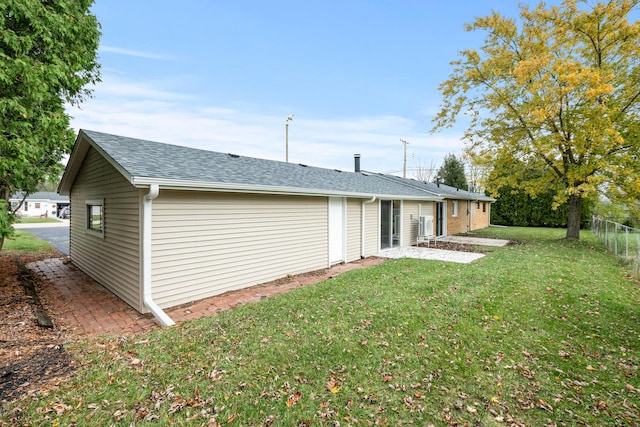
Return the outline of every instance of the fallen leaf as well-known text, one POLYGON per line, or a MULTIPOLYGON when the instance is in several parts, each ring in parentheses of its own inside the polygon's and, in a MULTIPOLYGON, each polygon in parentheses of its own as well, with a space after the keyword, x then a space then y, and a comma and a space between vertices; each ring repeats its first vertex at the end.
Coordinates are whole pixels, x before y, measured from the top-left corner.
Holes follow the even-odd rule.
POLYGON ((67 405, 63 403, 58 403, 54 405, 53 408, 57 414, 59 416, 63 415, 66 412, 70 410, 71 410, 71 406, 67 405))
POLYGON ((335 394, 339 392, 341 388, 336 382, 337 381, 330 380, 332 381, 328 381, 325 386, 327 390, 328 390, 332 393, 335 394))
POLYGON ((477 414, 478 411, 477 410, 475 407, 468 405, 466 407, 467 412, 471 413, 472 414, 477 414))
POLYGON ((590 365, 589 365, 585 368, 590 371, 595 371, 596 369, 594 368, 590 365))
POLYGON ((220 381, 222 377, 222 375, 226 372, 222 370, 213 369, 209 374, 208 377, 213 381, 220 381))
POLYGON ((287 407, 291 407, 295 405, 298 402, 302 395, 301 394, 299 391, 294 394, 290 395, 287 400, 287 407))

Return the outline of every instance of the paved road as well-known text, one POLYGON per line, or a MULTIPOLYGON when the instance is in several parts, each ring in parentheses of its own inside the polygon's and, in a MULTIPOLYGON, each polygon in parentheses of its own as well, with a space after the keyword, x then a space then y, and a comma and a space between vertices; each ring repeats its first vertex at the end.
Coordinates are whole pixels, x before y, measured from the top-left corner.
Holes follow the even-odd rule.
POLYGON ((62 220, 61 222, 55 223, 27 224, 15 224, 14 228, 29 232, 33 234, 37 237, 48 242, 64 255, 69 255, 69 220, 62 220))

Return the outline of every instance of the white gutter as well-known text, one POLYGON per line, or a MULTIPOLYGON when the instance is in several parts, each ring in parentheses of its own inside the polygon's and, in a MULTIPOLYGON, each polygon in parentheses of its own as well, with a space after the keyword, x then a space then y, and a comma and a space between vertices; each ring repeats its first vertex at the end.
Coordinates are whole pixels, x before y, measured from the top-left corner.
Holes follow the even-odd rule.
POLYGON ((367 200, 363 200, 361 206, 361 256, 360 254, 361 259, 365 259, 365 218, 365 204, 372 203, 376 201, 376 196, 373 196, 371 199, 367 200))
MULTIPOLYGON (((128 180, 132 185, 138 188, 145 188, 155 185, 162 186, 163 189, 174 190, 206 191, 225 192, 234 192, 258 194, 294 195, 309 196, 336 197, 365 198, 372 197, 370 193, 362 193, 336 190, 332 191, 324 189, 316 189, 250 184, 228 183, 166 179, 151 178, 143 177, 132 177, 128 180)), ((402 195, 394 194, 379 194, 374 197, 394 199, 395 200, 410 200, 431 201, 442 200, 443 197, 402 195)), ((418 189, 423 193, 427 191, 418 189)))
POLYGON ((159 186, 156 184, 152 184, 149 189, 149 193, 144 196, 142 206, 142 261, 143 301, 145 306, 156 318, 160 322, 162 326, 171 326, 176 323, 153 301, 152 296, 151 265, 152 257, 151 241, 152 229, 152 209, 153 201, 159 194, 159 186))

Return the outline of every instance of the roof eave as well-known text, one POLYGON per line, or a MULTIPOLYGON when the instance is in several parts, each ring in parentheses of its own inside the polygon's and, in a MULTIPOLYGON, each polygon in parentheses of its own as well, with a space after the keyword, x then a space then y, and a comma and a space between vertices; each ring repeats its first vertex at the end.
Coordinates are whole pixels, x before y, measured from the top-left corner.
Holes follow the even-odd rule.
POLYGON ((56 191, 62 195, 69 196, 71 189, 79 171, 90 148, 94 148, 120 173, 129 181, 132 179, 131 174, 122 167, 116 162, 97 144, 81 129, 79 132, 63 175, 56 191))
POLYGON ((208 191, 265 194, 288 195, 311 196, 341 197, 364 198, 368 199, 374 196, 383 199, 409 200, 432 201, 440 201, 442 198, 430 196, 416 196, 406 195, 365 193, 334 190, 289 187, 283 186, 275 186, 252 184, 246 184, 200 181, 180 180, 146 177, 132 177, 129 182, 137 188, 147 188, 154 184, 165 190, 177 190, 208 191))

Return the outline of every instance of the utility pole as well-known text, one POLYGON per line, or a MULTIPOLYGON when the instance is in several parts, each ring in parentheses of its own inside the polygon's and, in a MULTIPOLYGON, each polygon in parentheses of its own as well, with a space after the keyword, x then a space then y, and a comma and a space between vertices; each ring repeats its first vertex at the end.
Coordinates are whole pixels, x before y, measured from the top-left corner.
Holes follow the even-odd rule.
POLYGON ((403 173, 403 178, 406 178, 406 163, 407 145, 409 144, 406 140, 400 139, 400 143, 401 141, 404 145, 404 154, 403 173))
POLYGON ((294 117, 293 113, 286 118, 286 130, 285 134, 286 146, 286 161, 288 164, 288 133, 289 121, 292 121, 294 117))

